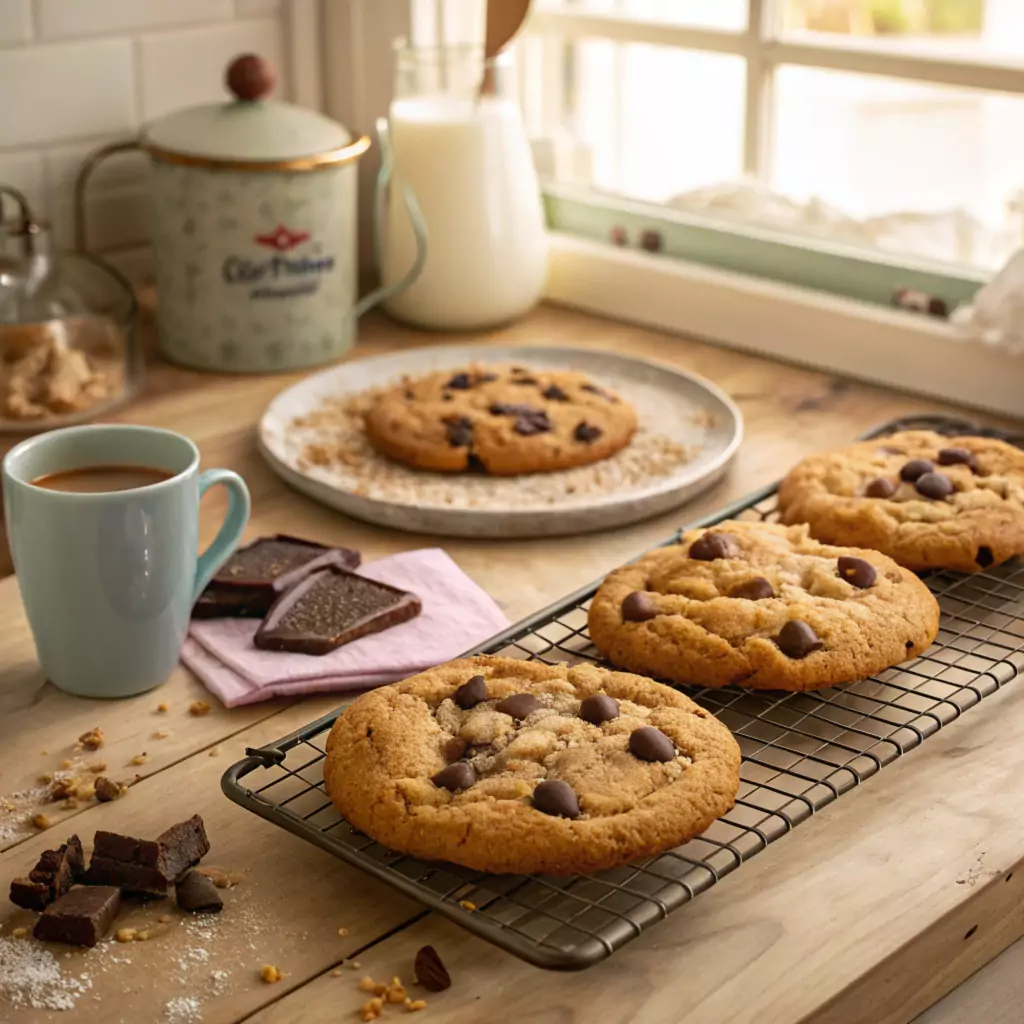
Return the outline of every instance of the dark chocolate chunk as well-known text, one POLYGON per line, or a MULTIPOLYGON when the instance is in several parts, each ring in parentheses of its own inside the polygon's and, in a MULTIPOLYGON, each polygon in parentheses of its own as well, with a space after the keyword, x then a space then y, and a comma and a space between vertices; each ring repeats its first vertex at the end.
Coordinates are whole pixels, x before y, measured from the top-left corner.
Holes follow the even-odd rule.
POLYGON ((33 933, 37 939, 91 947, 96 945, 109 929, 119 911, 121 903, 121 893, 117 887, 104 886, 75 887, 45 909, 36 923, 33 933))
POLYGON ((279 598, 257 630, 254 640, 256 646, 265 650, 283 650, 312 655, 324 655, 345 644, 404 622, 420 614, 421 602, 415 595, 352 573, 330 568, 309 576, 290 591, 279 598))
POLYGON ((539 783, 536 787, 533 794, 533 807, 544 814, 571 819, 579 818, 580 808, 576 794, 568 784, 560 780, 546 780, 539 783))
POLYGON ((520 414, 517 418, 513 428, 517 434, 524 436, 530 436, 551 431, 552 425, 545 411, 534 411, 533 412, 520 414))
POLYGON ((446 392, 442 394, 442 402, 451 402, 454 400, 454 396, 450 392, 446 392))
POLYGON ((222 910, 223 902, 214 884, 208 877, 195 871, 190 871, 175 884, 176 903, 182 910, 192 913, 216 913, 222 910))
POLYGON ((920 476, 934 471, 935 467, 931 461, 923 459, 913 459, 906 462, 900 471, 900 478, 907 482, 914 483, 920 476))
POLYGON ((727 595, 732 598, 756 601, 772 598, 776 595, 771 584, 765 577, 757 576, 733 586, 727 595))
POLYGON ((580 389, 599 396, 607 400, 612 401, 613 397, 606 391, 597 385, 590 383, 583 383, 580 389))
POLYGON ((585 698, 581 703, 579 711, 579 717, 591 724, 598 725, 619 717, 620 712, 618 702, 606 694, 594 694, 585 698))
POLYGON ((688 556, 692 559, 710 561, 722 558, 733 558, 739 556, 740 550, 733 537, 727 534, 712 531, 708 531, 690 545, 688 556))
POLYGON ((467 741, 457 736, 450 736, 444 742, 443 748, 445 757, 448 762, 457 761, 462 757, 469 745, 467 741))
POLYGON ((871 563, 863 559, 852 556, 841 556, 838 560, 838 573, 841 578, 856 588, 865 589, 872 587, 877 579, 877 571, 871 563))
POLYGON ((459 390, 469 390, 472 386, 472 381, 469 373, 464 372, 460 372, 451 377, 444 387, 459 390))
POLYGON ((659 614, 658 608, 653 599, 648 593, 641 591, 634 591, 626 596, 622 603, 621 610, 623 621, 640 622, 650 620, 659 614))
POLYGON ((776 639, 776 643, 783 654, 794 659, 801 659, 813 652, 818 650, 823 646, 823 642, 808 624, 799 620, 790 620, 781 629, 776 639))
POLYGON ((477 780, 477 774, 472 765, 465 761, 456 761, 433 776, 431 780, 437 787, 445 789, 451 792, 456 792, 470 788, 477 780))
POLYGON ((16 905, 25 909, 35 911, 41 911, 52 902, 51 886, 44 881, 34 881, 30 878, 14 878, 10 884, 10 901, 16 905))
POLYGON ((115 886, 128 893, 157 897, 166 896, 172 882, 157 868, 100 855, 94 852, 85 877, 86 883, 91 886, 115 886))
POLYGON ((416 397, 414 393, 411 389, 406 389, 404 392, 404 398, 407 400, 412 400, 416 397))
POLYGON ((498 379, 498 375, 490 372, 476 374, 476 383, 485 383, 492 382, 498 379))
POLYGON ((563 402, 569 401, 569 396, 562 388, 555 384, 550 384, 542 393, 542 397, 548 400, 563 402))
POLYGON ((73 835, 57 849, 43 851, 27 879, 21 878, 12 880, 9 897, 13 903, 26 909, 40 910, 62 896, 75 884, 83 880, 85 871, 83 850, 78 835, 73 835))
POLYGON ((475 675, 457 689, 453 695, 453 699, 457 706, 463 710, 467 710, 488 699, 488 692, 485 678, 481 675, 475 675))
POLYGON ((414 979, 417 984, 426 990, 432 992, 441 992, 451 987, 451 979, 448 972, 436 951, 432 946, 427 945, 419 949, 415 956, 414 967, 414 979))
POLYGON ((176 880, 188 869, 195 866, 209 852, 210 846, 201 816, 195 815, 188 819, 172 826, 156 838, 156 842, 160 852, 157 866, 171 882, 176 880))
POLYGON ((524 719, 531 713, 541 707, 539 700, 532 693, 518 693, 503 699, 495 706, 495 710, 508 715, 518 720, 524 719))
POLYGON ((651 252, 660 252, 663 246, 663 239, 661 234, 657 230, 651 229, 646 229, 642 231, 640 238, 640 247, 651 252))
POLYGON ((524 415, 529 416, 544 415, 543 411, 527 404, 504 403, 496 402, 490 405, 488 410, 491 415, 524 415))
POLYGON ((948 476, 935 472, 926 472, 915 480, 915 487, 919 494, 930 499, 941 500, 950 496, 954 491, 954 485, 948 476))
POLYGON ((589 424, 585 421, 581 421, 576 427, 574 431, 574 439, 582 443, 589 444, 601 436, 603 432, 599 427, 589 424))
POLYGON ((278 595, 275 591, 271 591, 269 597, 263 590, 256 588, 244 591, 234 591, 211 583, 198 598, 192 610, 192 617, 198 619, 223 618, 262 618, 278 595))
POLYGON ((883 477, 879 477, 869 482, 866 487, 865 491, 865 495, 869 497, 885 499, 892 497, 895 493, 897 489, 897 485, 892 481, 883 477))
POLYGON ((978 465, 975 455, 967 449, 958 447, 942 448, 938 453, 937 460, 939 465, 946 466, 960 464, 968 466, 972 472, 978 472, 978 465))
POLYGON ((509 382, 516 385, 539 385, 539 380, 531 376, 518 376, 509 382))
POLYGON ((975 561, 980 567, 985 568, 990 567, 994 561, 994 555, 990 547, 984 546, 980 546, 976 551, 975 561))
POLYGON ((481 473, 487 473, 486 465, 478 455, 471 451, 467 455, 467 471, 481 473))
POLYGON ((468 417, 462 416, 448 417, 444 420, 446 436, 449 446, 454 447, 467 447, 473 442, 473 423, 468 417))
POLYGON ((660 730, 652 726, 644 726, 633 730, 629 737, 628 746, 631 753, 640 760, 648 762, 667 762, 673 760, 676 756, 676 750, 673 742, 670 737, 660 730))

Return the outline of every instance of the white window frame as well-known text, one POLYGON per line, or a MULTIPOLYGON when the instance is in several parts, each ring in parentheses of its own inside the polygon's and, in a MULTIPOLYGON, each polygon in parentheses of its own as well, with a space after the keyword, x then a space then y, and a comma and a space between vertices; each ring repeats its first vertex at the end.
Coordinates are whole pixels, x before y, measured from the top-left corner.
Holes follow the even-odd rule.
MULTIPOLYGON (((552 233, 547 299, 583 311, 902 389, 1014 417, 1024 417, 1024 396, 1020 384, 1024 361, 1002 349, 966 340, 948 323, 636 250, 622 250, 574 236, 552 233)), ((892 76, 933 83, 1024 93, 1024 69, 994 60, 981 64, 959 59, 874 51, 850 42, 778 38, 771 33, 774 0, 752 0, 748 30, 736 32, 655 23, 616 15, 538 9, 532 13, 527 31, 555 38, 607 37, 626 42, 647 42, 744 56, 748 63, 744 165, 751 174, 769 167, 769 87, 775 66, 790 64, 892 76)), ((375 120, 386 113, 391 91, 391 40, 408 33, 408 0, 289 0, 296 100, 322 109, 354 130, 371 134, 375 120)), ((378 164, 373 150, 360 164, 360 232, 363 263, 370 265, 371 188, 378 164)))

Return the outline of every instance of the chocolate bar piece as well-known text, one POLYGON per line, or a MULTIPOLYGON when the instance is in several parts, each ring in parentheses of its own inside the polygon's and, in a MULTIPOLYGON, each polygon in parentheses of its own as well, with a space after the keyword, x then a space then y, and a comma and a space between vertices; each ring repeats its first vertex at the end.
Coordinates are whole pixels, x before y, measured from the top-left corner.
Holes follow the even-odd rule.
POLYGON ((80 840, 77 835, 73 835, 57 849, 44 851, 27 878, 16 878, 11 882, 10 898, 13 903, 26 909, 40 911, 63 895, 75 884, 84 879, 84 857, 80 840))
POLYGON ((361 559, 359 552, 349 548, 332 548, 315 542, 280 534, 261 538, 240 549, 224 564, 196 603, 193 613, 196 618, 230 617, 264 617, 278 596, 312 573, 330 566, 351 570, 359 566, 361 559))
POLYGON ((322 655, 366 635, 384 630, 419 615, 421 602, 415 595, 343 570, 328 568, 309 576, 277 600, 256 632, 254 642, 260 649, 288 651, 313 655, 322 655))
POLYGON ((125 892, 142 896, 159 897, 166 896, 172 883, 158 869, 98 855, 94 852, 84 880, 91 886, 116 886, 125 892))
POLYGON ((104 886, 75 887, 45 909, 36 924, 33 933, 36 938, 43 941, 54 941, 93 947, 106 933, 117 915, 121 901, 120 890, 116 887, 104 886))
POLYGON ((210 849, 209 843, 201 816, 195 814, 192 818, 172 826, 159 836, 156 841, 160 849, 158 867, 169 881, 176 881, 189 869, 195 866, 210 849))
POLYGON ((194 913, 207 912, 219 912, 223 906, 223 902, 213 882, 207 877, 195 871, 190 871, 180 880, 176 884, 176 898, 178 906, 183 910, 194 913))

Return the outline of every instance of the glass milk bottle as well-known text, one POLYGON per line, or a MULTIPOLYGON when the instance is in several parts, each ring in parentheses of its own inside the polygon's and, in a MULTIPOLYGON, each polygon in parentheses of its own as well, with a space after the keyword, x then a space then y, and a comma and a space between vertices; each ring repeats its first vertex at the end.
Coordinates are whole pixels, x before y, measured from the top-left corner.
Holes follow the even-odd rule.
POLYGON ((495 82, 494 94, 480 95, 486 62, 480 47, 411 48, 400 42, 396 48, 395 92, 389 113, 391 172, 388 207, 380 241, 382 272, 385 286, 402 278, 416 258, 416 241, 404 200, 410 191, 418 205, 427 229, 427 252, 422 272, 412 285, 386 302, 386 309, 398 319, 423 328, 465 330, 495 327, 521 317, 539 300, 547 274, 547 241, 538 179, 517 100, 510 94, 507 67, 499 64, 487 78, 495 82))

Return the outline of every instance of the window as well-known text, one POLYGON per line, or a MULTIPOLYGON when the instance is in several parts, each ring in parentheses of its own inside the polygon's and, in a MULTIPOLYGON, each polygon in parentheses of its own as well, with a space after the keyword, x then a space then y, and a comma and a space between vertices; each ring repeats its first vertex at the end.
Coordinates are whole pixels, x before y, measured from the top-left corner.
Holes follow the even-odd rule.
POLYGON ((954 305, 965 298, 1024 241, 1024 0, 537 0, 520 52, 524 110, 531 136, 548 141, 551 159, 541 166, 553 227, 602 239, 622 236, 674 255, 887 304, 896 285, 927 288, 954 305))

